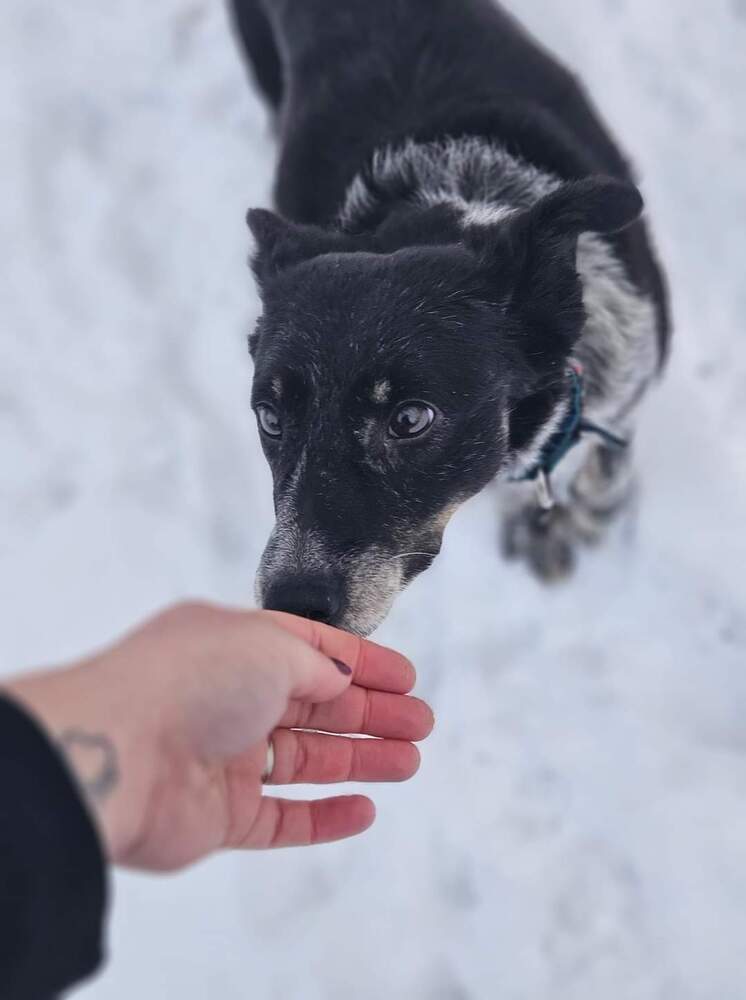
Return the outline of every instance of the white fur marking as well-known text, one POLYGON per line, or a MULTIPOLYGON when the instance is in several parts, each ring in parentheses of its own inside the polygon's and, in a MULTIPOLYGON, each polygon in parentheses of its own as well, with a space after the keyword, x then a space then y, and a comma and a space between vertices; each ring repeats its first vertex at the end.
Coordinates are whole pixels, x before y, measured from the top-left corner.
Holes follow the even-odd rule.
POLYGON ((655 376, 659 362, 658 352, 656 311, 652 299, 639 293, 628 279, 625 269, 607 242, 600 236, 588 233, 581 236, 578 243, 577 267, 582 280, 587 320, 575 352, 585 371, 586 413, 593 420, 612 422, 624 417, 626 409, 633 405, 638 395, 655 376))
POLYGON ((404 178, 412 187, 411 199, 425 207, 441 204, 449 204, 462 213, 476 213, 472 223, 486 225, 490 216, 526 206, 560 186, 560 180, 509 154, 502 146, 475 137, 420 143, 409 139, 403 146, 376 151, 370 169, 375 189, 370 187, 364 175, 357 175, 348 188, 339 220, 343 227, 352 228, 389 192, 394 198, 404 178))
POLYGON ((470 204, 464 213, 463 220, 465 226, 484 226, 488 227, 496 224, 506 219, 515 214, 515 210, 505 205, 492 205, 479 202, 475 202, 470 204))
POLYGON ((569 399, 564 398, 555 408, 545 423, 540 427, 529 445, 518 454, 512 460, 500 473, 500 478, 519 479, 533 468, 541 455, 543 448, 554 434, 558 431, 567 414, 569 406, 569 399))
POLYGON ((390 398, 392 385, 388 379, 383 379, 378 381, 374 384, 371 396, 372 400, 377 403, 386 403, 390 398))

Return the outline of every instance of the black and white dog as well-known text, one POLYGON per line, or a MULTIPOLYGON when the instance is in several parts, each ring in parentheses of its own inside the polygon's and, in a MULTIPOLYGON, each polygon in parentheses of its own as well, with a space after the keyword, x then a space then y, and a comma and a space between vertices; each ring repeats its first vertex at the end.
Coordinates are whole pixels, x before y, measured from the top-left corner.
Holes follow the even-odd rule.
POLYGON ((256 79, 276 113, 280 147, 275 199, 281 215, 255 208, 248 216, 257 247, 253 263, 265 307, 250 345, 255 364, 253 403, 273 477, 277 522, 259 567, 257 590, 262 605, 317 618, 361 634, 370 633, 385 616, 397 594, 439 551, 445 526, 457 507, 496 478, 518 480, 504 523, 505 551, 524 558, 546 579, 568 572, 577 542, 594 539, 631 490, 629 444, 636 406, 663 363, 670 333, 665 285, 641 217, 642 201, 623 157, 577 81, 492 0, 234 0, 234 17, 256 79), (565 482, 561 502, 552 507, 547 476, 557 464, 565 482), (589 428, 581 446, 564 455, 589 428))

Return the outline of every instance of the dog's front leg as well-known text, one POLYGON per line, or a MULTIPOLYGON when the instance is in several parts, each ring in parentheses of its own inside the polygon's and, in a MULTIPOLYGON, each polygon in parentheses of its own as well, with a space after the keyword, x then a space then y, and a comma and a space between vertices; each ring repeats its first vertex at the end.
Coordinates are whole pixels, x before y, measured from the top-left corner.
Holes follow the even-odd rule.
POLYGON ((636 491, 636 482, 632 457, 631 433, 629 434, 627 447, 621 449, 602 443, 595 443, 572 483, 569 492, 569 509, 578 539, 588 544, 596 544, 601 540, 610 523, 632 500, 636 491))
POLYGON ((536 576, 546 582, 553 582, 567 577, 574 570, 577 535, 574 523, 568 506, 559 502, 549 511, 543 510, 538 506, 533 485, 522 484, 508 487, 502 505, 501 549, 505 558, 525 561, 536 576))
POLYGON ((629 502, 636 491, 630 444, 622 450, 600 442, 592 445, 565 492, 565 498, 558 501, 550 511, 544 511, 538 505, 534 488, 532 484, 518 484, 508 487, 502 506, 501 549, 506 558, 526 561, 536 576, 548 583, 566 578, 574 569, 579 544, 598 544, 609 524, 629 502))

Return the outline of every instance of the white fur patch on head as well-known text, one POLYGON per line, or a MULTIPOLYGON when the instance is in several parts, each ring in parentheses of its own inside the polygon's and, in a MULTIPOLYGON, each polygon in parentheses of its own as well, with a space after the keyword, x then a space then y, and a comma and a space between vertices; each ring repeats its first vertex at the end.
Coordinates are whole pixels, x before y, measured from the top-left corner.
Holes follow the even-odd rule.
POLYGON ((378 403, 384 403, 389 401, 391 394, 391 382, 387 379, 381 379, 374 384, 371 394, 372 401, 378 403))
POLYGON ((283 390, 283 386, 282 379, 278 376, 274 376, 271 382, 272 391, 277 398, 280 399, 282 398, 283 390))

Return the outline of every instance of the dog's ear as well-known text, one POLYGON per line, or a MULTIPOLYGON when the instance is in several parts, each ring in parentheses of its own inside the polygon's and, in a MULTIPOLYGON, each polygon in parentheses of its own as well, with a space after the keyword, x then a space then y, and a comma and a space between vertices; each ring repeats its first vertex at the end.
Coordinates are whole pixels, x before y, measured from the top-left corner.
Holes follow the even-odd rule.
POLYGON ((564 244, 567 253, 574 250, 578 236, 584 232, 611 233, 624 229, 638 219, 643 209, 643 199, 634 185, 611 178, 593 176, 578 181, 565 183, 554 191, 540 199, 529 209, 516 211, 496 223, 483 225, 471 224, 465 231, 465 242, 486 266, 498 263, 504 267, 507 255, 512 258, 517 268, 522 265, 532 242, 550 243, 558 247, 564 244))
POLYGON ((596 176, 564 184, 525 210, 518 210, 489 225, 471 225, 465 230, 464 240, 488 275, 495 294, 508 313, 524 320, 535 341, 531 349, 550 354, 567 350, 567 343, 579 335, 584 319, 581 285, 576 270, 577 241, 582 232, 613 233, 633 223, 641 214, 643 203, 640 193, 633 185, 610 178, 596 176))
POLYGON ((345 235, 337 231, 327 230, 320 227, 295 224, 266 209, 251 209, 247 215, 247 223, 256 243, 256 250, 252 259, 252 267, 260 285, 287 268, 325 253, 343 250, 347 242, 345 235))
POLYGON ((531 210, 534 215, 534 224, 575 238, 584 232, 611 233, 625 229, 639 218, 644 207, 642 197, 638 189, 632 184, 608 177, 594 176, 577 181, 566 183, 550 194, 539 200, 531 210))

